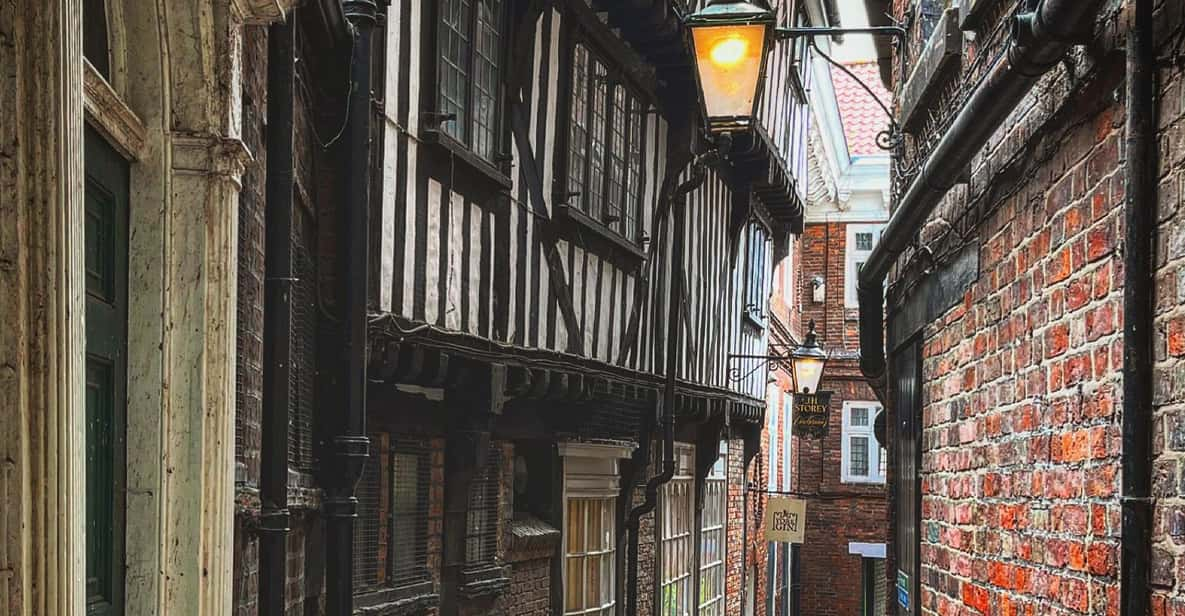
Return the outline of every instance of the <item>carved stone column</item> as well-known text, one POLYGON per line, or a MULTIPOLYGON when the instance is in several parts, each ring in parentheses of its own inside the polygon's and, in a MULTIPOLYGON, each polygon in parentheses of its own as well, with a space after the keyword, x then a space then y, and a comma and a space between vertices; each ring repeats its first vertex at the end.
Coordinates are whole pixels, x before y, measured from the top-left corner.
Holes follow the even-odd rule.
POLYGON ((0 598, 0 615, 46 614, 50 616, 85 613, 84 471, 85 431, 84 378, 83 164, 81 4, 80 0, 19 0, 0 5, 0 112, 6 120, 0 124, 0 290, 0 421, 0 530, 0 598))

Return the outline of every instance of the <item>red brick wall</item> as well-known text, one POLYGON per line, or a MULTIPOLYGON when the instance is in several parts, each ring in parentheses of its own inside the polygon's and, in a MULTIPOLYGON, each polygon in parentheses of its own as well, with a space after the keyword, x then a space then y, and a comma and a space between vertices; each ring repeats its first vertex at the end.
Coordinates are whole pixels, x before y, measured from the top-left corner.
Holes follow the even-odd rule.
MULTIPOLYGON (((1073 82, 1058 68, 1034 91, 1044 105, 1023 106, 1001 133, 1049 136, 1041 149, 1024 152, 1024 139, 995 139, 974 165, 969 194, 983 213, 965 241, 979 243, 979 275, 961 303, 923 329, 922 604, 924 614, 1117 614, 1119 432, 1118 399, 1121 386, 1121 257, 1116 250, 1122 219, 1122 179, 1119 173, 1123 109, 1106 97, 1119 84, 1102 69, 1086 82, 1073 82), (1026 161, 1009 180, 991 175, 1015 160, 1026 161)), ((939 212, 950 219, 969 214, 958 189, 939 212)))
MULTIPOLYGON (((1159 220, 1156 289, 1156 328, 1158 339, 1154 349, 1156 365, 1154 374, 1156 414, 1154 445, 1155 463, 1153 494, 1157 496, 1152 557, 1154 593, 1153 605, 1155 614, 1185 614, 1185 497, 1181 479, 1185 461, 1185 378, 1182 371, 1185 364, 1185 228, 1181 206, 1185 193, 1185 109, 1182 105, 1185 80, 1182 64, 1166 64, 1159 72, 1161 95, 1159 118, 1161 149, 1159 196, 1159 220)), ((1163 34, 1179 30, 1185 25, 1185 9, 1180 2, 1163 2, 1156 18, 1163 34)), ((1163 37, 1158 55, 1163 56, 1171 39, 1163 37)))
POLYGON ((763 503, 765 498, 758 492, 746 492, 744 486, 747 481, 758 489, 765 485, 762 467, 763 454, 758 453, 747 474, 744 465, 744 444, 742 439, 733 439, 728 442, 729 454, 727 461, 727 524, 726 528, 727 546, 725 569, 725 607, 727 616, 742 616, 744 605, 744 593, 748 576, 755 570, 757 575, 754 586, 756 616, 765 616, 766 581, 765 576, 766 544, 761 537, 763 503), (748 541, 748 549, 744 549, 746 537, 748 541), (747 516, 745 501, 748 497, 747 516), (744 527, 747 519, 748 528, 744 527))

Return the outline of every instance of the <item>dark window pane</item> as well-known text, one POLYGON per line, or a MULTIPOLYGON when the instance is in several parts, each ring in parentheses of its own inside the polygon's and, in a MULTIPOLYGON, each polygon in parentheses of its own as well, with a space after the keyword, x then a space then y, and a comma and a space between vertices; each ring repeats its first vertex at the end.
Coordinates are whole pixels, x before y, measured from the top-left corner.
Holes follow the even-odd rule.
POLYGON ((640 209, 643 189, 643 127, 646 120, 645 110, 639 100, 633 99, 631 103, 629 116, 630 120, 628 184, 627 195, 623 215, 623 234, 631 241, 637 239, 637 216, 640 209))
POLYGON ((502 9, 500 0, 481 0, 478 5, 476 47, 474 62, 473 145, 474 152, 487 160, 493 161, 498 154, 497 149, 497 118, 500 71, 500 51, 501 47, 500 18, 502 9))
POLYGON ((855 234, 857 250, 866 251, 872 250, 873 246, 873 234, 870 232, 859 232, 855 234))
POLYGON ((869 445, 867 437, 851 437, 849 446, 850 460, 850 474, 854 476, 863 477, 869 475, 869 445))
POLYGON ((608 120, 608 79, 606 67, 593 58, 593 65, 591 91, 592 96, 589 146, 590 166, 586 213, 595 220, 603 220, 605 190, 604 186, 606 157, 606 132, 608 120))
POLYGON ((588 135, 588 51, 583 45, 577 45, 573 52, 571 114, 571 131, 569 143, 569 173, 568 178, 569 192, 573 195, 568 204, 584 203, 586 199, 585 172, 588 135))
POLYGON ((84 56, 104 78, 110 79, 109 35, 105 0, 84 0, 83 11, 83 34, 84 56))
POLYGON ((439 8, 441 17, 439 36, 440 65, 439 74, 439 96, 440 112, 447 114, 455 114, 455 120, 443 122, 441 127, 444 132, 464 143, 467 139, 466 129, 469 124, 469 117, 467 113, 467 89, 469 81, 468 67, 471 53, 470 47, 471 5, 470 0, 442 0, 439 8))
POLYGON ((609 160, 608 169, 609 173, 604 222, 613 229, 622 230, 624 217, 623 209, 625 181, 626 134, 628 118, 628 109, 625 88, 619 85, 612 86, 612 92, 610 129, 609 160))

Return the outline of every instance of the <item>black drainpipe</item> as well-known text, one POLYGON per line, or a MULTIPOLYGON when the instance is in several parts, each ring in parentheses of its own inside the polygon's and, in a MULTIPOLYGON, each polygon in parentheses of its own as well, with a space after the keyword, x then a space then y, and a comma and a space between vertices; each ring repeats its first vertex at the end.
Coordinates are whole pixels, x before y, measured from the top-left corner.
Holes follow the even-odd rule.
POLYGON ((344 335, 341 387, 343 410, 335 424, 336 432, 328 444, 331 458, 325 486, 324 506, 327 544, 326 611, 329 616, 349 616, 353 610, 353 533, 358 504, 354 492, 369 454, 369 441, 366 430, 366 346, 368 298, 368 266, 371 112, 372 31, 377 19, 377 3, 373 0, 342 0, 342 10, 353 31, 350 67, 351 83, 346 151, 343 170, 345 178, 342 224, 343 234, 339 235, 339 253, 345 255, 339 271, 342 278, 344 335))
POLYGON ((1150 613, 1150 574, 1152 510, 1151 473, 1153 386, 1153 245, 1156 230, 1154 212, 1157 202, 1156 75, 1152 0, 1133 0, 1134 20, 1126 42, 1125 192, 1124 289, 1122 453, 1121 457, 1122 475, 1121 614, 1133 616, 1150 613))
POLYGON ((670 283, 668 301, 668 330, 666 354, 666 368, 661 418, 662 436, 662 471, 647 482, 644 502, 631 510, 627 519, 628 546, 627 599, 627 615, 637 614, 639 525, 641 517, 655 510, 659 488, 671 480, 675 471, 674 446, 674 412, 679 350, 681 341, 682 267, 684 244, 684 224, 686 204, 684 198, 704 181, 706 173, 703 163, 696 163, 693 168, 692 176, 675 190, 671 203, 673 237, 670 261, 670 283))
POLYGON ((932 150, 914 180, 900 200, 878 243, 858 276, 860 359, 861 370, 883 400, 886 390, 886 365, 884 331, 884 280, 898 255, 908 247, 934 209, 987 141, 1046 71, 1059 62, 1071 46, 1085 21, 1096 14, 1101 0, 1043 0, 1035 10, 1013 17, 1012 35, 1007 54, 996 63, 959 112, 950 127, 932 150))
POLYGON ((263 347, 262 431, 260 492, 261 502, 260 529, 260 605, 263 616, 282 616, 285 612, 287 552, 286 543, 289 528, 288 493, 288 454, 290 393, 292 286, 294 278, 291 236, 293 223, 293 149, 295 16, 290 12, 286 20, 269 27, 268 42, 266 203, 265 210, 265 281, 263 347))

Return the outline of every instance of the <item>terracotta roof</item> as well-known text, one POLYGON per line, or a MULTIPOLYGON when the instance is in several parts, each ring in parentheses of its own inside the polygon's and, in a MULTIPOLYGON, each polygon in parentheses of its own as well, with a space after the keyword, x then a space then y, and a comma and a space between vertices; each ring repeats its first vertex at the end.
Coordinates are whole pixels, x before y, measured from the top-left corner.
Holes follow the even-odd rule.
MULTIPOLYGON (((850 156, 857 156, 886 154, 876 144, 876 135, 888 127, 887 117, 877 104, 862 87, 851 78, 836 67, 832 67, 832 76, 841 118, 850 156)), ((891 96, 885 89, 880 79, 879 68, 875 61, 844 64, 854 74, 886 105, 891 104, 891 96)))

